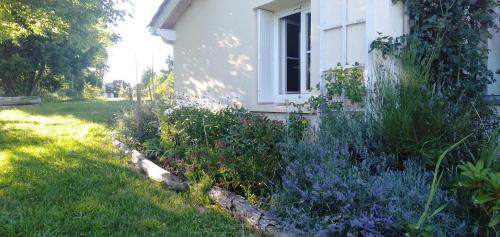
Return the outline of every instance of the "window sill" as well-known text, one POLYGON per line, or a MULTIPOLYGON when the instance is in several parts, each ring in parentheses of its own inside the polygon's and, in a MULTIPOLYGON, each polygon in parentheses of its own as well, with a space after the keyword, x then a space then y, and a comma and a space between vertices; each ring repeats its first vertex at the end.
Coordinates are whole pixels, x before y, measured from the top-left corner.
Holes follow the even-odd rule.
POLYGON ((279 95, 277 98, 276 103, 281 104, 287 104, 291 103, 300 104, 307 102, 311 96, 311 94, 307 93, 309 94, 293 94, 279 95))

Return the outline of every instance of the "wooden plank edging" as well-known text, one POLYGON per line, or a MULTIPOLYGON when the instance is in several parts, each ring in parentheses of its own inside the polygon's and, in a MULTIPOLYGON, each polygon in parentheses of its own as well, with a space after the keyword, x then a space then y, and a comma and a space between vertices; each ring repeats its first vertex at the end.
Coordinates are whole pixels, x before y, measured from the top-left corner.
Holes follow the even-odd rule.
POLYGON ((209 192, 210 198, 229 211, 235 216, 259 232, 267 236, 278 237, 288 237, 303 236, 304 233, 295 229, 287 228, 266 211, 259 209, 252 205, 243 197, 218 187, 213 187, 209 192))

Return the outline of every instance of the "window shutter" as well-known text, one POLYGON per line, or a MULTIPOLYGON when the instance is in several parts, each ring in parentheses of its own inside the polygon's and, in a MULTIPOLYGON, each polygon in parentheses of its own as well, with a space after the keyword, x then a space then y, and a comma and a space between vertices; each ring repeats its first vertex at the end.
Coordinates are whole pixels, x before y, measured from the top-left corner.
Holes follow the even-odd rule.
POLYGON ((258 72, 258 103, 271 103, 275 102, 275 97, 277 91, 275 87, 274 68, 274 17, 273 13, 259 8, 257 14, 258 48, 257 62, 258 72))

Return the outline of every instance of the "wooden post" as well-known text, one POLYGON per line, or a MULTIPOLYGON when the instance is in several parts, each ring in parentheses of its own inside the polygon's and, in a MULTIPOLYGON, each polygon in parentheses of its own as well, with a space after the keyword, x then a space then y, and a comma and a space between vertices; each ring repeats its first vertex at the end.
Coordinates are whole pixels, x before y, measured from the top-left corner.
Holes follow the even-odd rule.
POLYGON ((142 84, 140 83, 138 83, 136 87, 136 95, 137 97, 135 107, 135 112, 137 128, 136 129, 139 138, 142 138, 144 134, 143 123, 142 115, 143 111, 142 90, 142 84))

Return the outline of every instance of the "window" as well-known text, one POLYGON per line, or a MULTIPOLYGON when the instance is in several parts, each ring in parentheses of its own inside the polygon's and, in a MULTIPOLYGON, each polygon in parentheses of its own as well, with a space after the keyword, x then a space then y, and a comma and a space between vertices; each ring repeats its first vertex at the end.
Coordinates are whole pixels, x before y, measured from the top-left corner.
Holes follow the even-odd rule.
POLYGON ((323 71, 336 66, 339 62, 343 65, 352 65, 356 62, 365 65, 368 50, 366 40, 366 34, 367 0, 325 0, 321 2, 320 10, 321 20, 321 52, 325 52, 321 61, 321 68, 323 71))
POLYGON ((297 94, 306 94, 310 89, 310 75, 311 53, 311 14, 309 10, 304 10, 287 15, 279 18, 279 41, 280 55, 279 60, 280 70, 280 94, 284 95, 297 94))
POLYGON ((310 71, 312 57, 311 32, 311 20, 312 18, 309 4, 305 5, 301 5, 282 11, 269 11, 262 9, 257 9, 258 52, 257 56, 258 80, 258 103, 281 103, 287 101, 305 101, 311 89, 311 69, 310 71))

